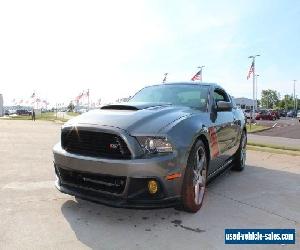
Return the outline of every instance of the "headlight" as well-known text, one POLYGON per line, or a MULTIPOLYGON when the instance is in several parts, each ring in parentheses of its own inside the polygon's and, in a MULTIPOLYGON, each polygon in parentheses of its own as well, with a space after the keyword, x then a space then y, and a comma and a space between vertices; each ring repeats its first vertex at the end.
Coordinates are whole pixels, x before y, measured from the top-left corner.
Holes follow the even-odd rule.
POLYGON ((144 137, 137 137, 137 139, 139 142, 145 153, 153 153, 151 154, 158 153, 168 153, 173 152, 173 149, 171 143, 164 137, 146 137, 142 136, 144 137))

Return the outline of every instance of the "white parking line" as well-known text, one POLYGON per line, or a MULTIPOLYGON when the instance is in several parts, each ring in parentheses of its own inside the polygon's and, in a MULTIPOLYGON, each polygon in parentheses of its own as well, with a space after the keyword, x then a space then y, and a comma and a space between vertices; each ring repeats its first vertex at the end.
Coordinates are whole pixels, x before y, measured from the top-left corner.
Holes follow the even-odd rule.
POLYGON ((276 122, 272 127, 274 128, 277 124, 276 122))
POLYGON ((54 184, 54 182, 52 181, 41 181, 39 182, 13 182, 9 183, 2 187, 2 190, 7 189, 23 190, 26 191, 37 190, 47 188, 45 189, 53 188, 54 184))

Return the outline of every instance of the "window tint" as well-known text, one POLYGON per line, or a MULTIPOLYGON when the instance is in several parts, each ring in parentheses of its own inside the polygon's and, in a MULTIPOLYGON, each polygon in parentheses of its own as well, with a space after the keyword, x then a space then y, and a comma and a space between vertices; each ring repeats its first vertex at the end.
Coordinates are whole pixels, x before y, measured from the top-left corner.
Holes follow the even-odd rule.
POLYGON ((229 100, 228 96, 223 90, 219 89, 215 89, 214 92, 214 98, 216 102, 221 101, 229 102, 229 100))

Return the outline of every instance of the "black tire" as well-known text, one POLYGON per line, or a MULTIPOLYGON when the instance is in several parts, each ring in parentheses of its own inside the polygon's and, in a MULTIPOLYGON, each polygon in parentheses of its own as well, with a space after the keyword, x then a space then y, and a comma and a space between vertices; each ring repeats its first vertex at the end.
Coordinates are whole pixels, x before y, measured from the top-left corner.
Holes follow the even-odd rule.
POLYGON ((242 134, 240 142, 239 148, 234 156, 232 168, 232 170, 238 171, 242 171, 245 167, 246 157, 246 151, 247 139, 247 135, 245 131, 243 131, 242 134))
POLYGON ((201 207, 205 196, 208 166, 207 151, 204 143, 199 139, 194 145, 190 153, 187 166, 185 172, 182 189, 182 209, 187 212, 196 213, 201 207))

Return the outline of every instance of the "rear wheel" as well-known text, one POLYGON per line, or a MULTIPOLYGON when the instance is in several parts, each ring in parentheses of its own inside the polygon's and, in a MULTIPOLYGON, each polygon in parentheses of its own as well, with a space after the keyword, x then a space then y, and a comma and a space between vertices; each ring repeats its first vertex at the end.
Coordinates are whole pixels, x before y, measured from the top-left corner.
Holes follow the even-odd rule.
POLYGON ((207 152, 205 146, 201 140, 198 140, 193 147, 188 160, 188 164, 185 173, 182 190, 182 207, 185 211, 193 213, 197 212, 201 207, 203 202, 206 189, 207 174, 208 168, 207 152))
POLYGON ((240 142, 240 144, 239 148, 234 157, 234 159, 232 169, 237 171, 241 171, 244 169, 246 160, 246 151, 247 139, 247 135, 245 131, 243 131, 242 134, 240 142))

